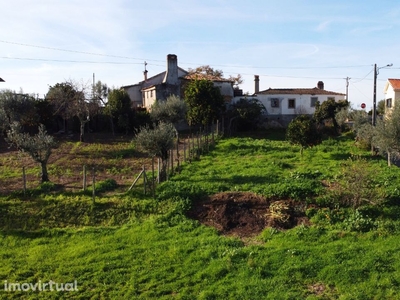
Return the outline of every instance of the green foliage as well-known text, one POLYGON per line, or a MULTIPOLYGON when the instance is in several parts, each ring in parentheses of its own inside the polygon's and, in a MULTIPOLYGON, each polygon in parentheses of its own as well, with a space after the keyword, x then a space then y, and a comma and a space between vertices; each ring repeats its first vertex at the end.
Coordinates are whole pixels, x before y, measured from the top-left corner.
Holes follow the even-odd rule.
POLYGON ((261 116, 264 114, 266 110, 263 104, 258 100, 254 98, 241 98, 240 100, 231 105, 228 111, 230 114, 232 119, 236 118, 237 126, 237 130, 252 130, 256 129, 258 124, 261 120, 261 116))
POLYGON ((49 181, 47 169, 47 163, 49 158, 51 154, 52 149, 56 147, 57 143, 52 136, 48 135, 43 125, 39 125, 39 131, 36 135, 32 136, 30 134, 21 132, 21 125, 15 122, 11 124, 11 129, 7 133, 7 141, 12 144, 16 146, 19 150, 27 153, 31 156, 34 161, 41 164, 42 174, 42 182, 49 181))
POLYGON ((131 123, 130 119, 132 110, 131 109, 131 102, 130 98, 128 94, 125 90, 121 89, 112 89, 108 94, 108 100, 105 108, 107 113, 112 116, 114 122, 118 125, 121 130, 125 130, 127 133, 131 128, 131 123))
POLYGON ((306 147, 316 145, 320 140, 315 123, 309 116, 304 115, 300 115, 291 121, 288 126, 286 133, 286 137, 289 142, 293 144, 297 144, 301 146, 302 149, 306 147))
POLYGON ((9 130, 10 127, 13 122, 19 122, 23 126, 37 126, 39 118, 35 105, 35 99, 31 96, 27 94, 19 93, 9 90, 0 91, 0 130, 3 131, 9 130))
POLYGON ((345 100, 336 102, 334 99, 325 100, 321 105, 318 101, 315 108, 314 117, 317 123, 321 123, 322 121, 330 119, 333 122, 334 128, 338 128, 338 124, 335 116, 337 112, 344 108, 346 108, 349 106, 349 102, 345 100))
POLYGON ((393 157, 400 157, 400 106, 395 106, 388 114, 388 116, 382 120, 378 119, 375 128, 373 137, 372 142, 374 146, 378 147, 380 154, 388 156, 388 165, 390 166, 392 156, 393 157))
POLYGON ((212 122, 219 118, 225 107, 224 100, 219 88, 214 86, 212 81, 202 79, 198 80, 196 79, 189 82, 185 88, 184 95, 184 101, 187 103, 188 109, 186 117, 190 125, 201 125, 206 126, 212 124, 212 122))
POLYGON ((349 206, 355 208, 362 206, 360 205, 370 204, 377 205, 382 203, 386 196, 383 188, 376 179, 376 175, 371 172, 369 163, 364 159, 357 158, 353 159, 349 159, 342 164, 342 169, 337 178, 336 185, 334 188, 334 193, 337 193, 336 198, 340 199, 340 205, 349 206))
POLYGON ((383 115, 385 114, 385 100, 383 99, 379 101, 378 100, 377 107, 377 114, 382 116, 383 115))
POLYGON ((362 232, 366 232, 377 228, 376 222, 375 222, 361 211, 357 209, 351 213, 349 217, 344 220, 344 226, 347 230, 352 231, 362 232))
POLYGON ((98 182, 96 182, 95 189, 96 193, 102 193, 115 190, 118 186, 117 182, 113 179, 106 179, 106 180, 98 182))
POLYGON ((160 122, 160 123, 154 126, 154 128, 146 127, 141 128, 140 132, 136 136, 134 140, 137 146, 142 149, 146 152, 151 156, 157 156, 165 160, 168 158, 168 151, 173 148, 174 144, 174 139, 176 135, 174 127, 171 123, 160 122))
POLYGON ((164 122, 175 123, 179 121, 184 119, 187 111, 187 107, 186 103, 177 96, 173 95, 168 97, 165 101, 156 101, 154 105, 152 106, 150 114, 151 117, 154 122, 158 122, 160 121, 164 122))
POLYGON ((169 156, 169 150, 174 147, 174 139, 176 135, 176 131, 174 127, 171 123, 160 122, 160 123, 154 126, 154 128, 146 127, 141 128, 141 130, 136 136, 134 140, 137 146, 142 149, 146 152, 151 156, 156 156, 162 159, 162 163, 160 173, 160 181, 164 181, 166 178, 167 161, 169 156))

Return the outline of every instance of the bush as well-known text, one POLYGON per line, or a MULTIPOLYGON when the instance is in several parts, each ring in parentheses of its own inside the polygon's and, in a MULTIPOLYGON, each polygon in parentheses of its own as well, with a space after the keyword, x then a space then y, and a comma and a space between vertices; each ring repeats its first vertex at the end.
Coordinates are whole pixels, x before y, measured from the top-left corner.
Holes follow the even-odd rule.
POLYGON ((101 193, 108 192, 106 191, 111 191, 115 190, 118 186, 117 182, 113 179, 105 179, 107 180, 97 182, 95 186, 95 188, 96 192, 101 193))

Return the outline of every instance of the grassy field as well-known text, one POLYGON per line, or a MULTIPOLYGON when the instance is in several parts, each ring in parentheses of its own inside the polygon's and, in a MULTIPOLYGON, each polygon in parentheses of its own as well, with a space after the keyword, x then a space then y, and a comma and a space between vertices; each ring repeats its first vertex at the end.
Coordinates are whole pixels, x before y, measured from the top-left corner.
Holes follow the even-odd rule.
POLYGON ((388 168, 384 159, 370 156, 369 152, 356 147, 351 136, 330 139, 300 155, 300 149, 285 142, 280 134, 270 134, 260 137, 239 137, 220 140, 214 149, 197 160, 185 164, 180 173, 158 187, 156 200, 138 191, 99 195, 93 205, 90 193, 74 192, 54 192, 38 189, 27 199, 16 193, 0 197, 0 299, 272 299, 400 299, 400 235, 399 206, 400 170, 394 167, 388 168), (307 213, 312 225, 301 225, 288 230, 267 228, 260 234, 244 238, 222 235, 215 229, 188 218, 185 213, 194 201, 199 201, 203 196, 228 191, 248 191, 263 195, 270 199, 292 199, 308 205, 307 213), (78 291, 5 291, 10 283, 41 283, 51 281, 59 283, 77 282, 78 291))

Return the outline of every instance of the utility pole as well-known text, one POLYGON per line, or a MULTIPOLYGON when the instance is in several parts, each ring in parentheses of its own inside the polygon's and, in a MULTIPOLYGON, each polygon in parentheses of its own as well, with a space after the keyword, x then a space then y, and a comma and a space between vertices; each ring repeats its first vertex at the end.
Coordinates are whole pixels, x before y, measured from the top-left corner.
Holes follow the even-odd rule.
POLYGON ((344 78, 346 79, 346 101, 348 101, 348 92, 349 80, 352 79, 348 77, 344 78))
POLYGON ((379 73, 379 69, 380 69, 393 66, 393 64, 389 64, 383 67, 378 68, 376 63, 375 65, 374 63, 374 80, 373 97, 373 102, 372 119, 372 125, 375 126, 376 124, 376 88, 377 76, 379 73))
POLYGON ((377 64, 374 64, 374 79, 373 96, 373 103, 372 120, 372 125, 375 126, 376 124, 376 85, 377 77, 378 73, 377 64))

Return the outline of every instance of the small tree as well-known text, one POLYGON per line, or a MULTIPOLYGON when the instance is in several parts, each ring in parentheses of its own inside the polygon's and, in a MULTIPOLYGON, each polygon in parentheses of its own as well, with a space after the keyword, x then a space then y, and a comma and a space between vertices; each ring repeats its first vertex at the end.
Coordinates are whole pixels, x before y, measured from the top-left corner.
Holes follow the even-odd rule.
POLYGON ((380 115, 384 115, 385 113, 385 100, 380 100, 377 104, 377 114, 380 115))
POLYGON ((12 123, 17 121, 23 126, 37 126, 39 117, 35 105, 35 99, 31 96, 22 92, 18 93, 10 90, 5 90, 0 92, 0 129, 3 133, 9 130, 12 123))
POLYGON ((303 152, 303 148, 314 145, 320 142, 320 140, 315 123, 313 119, 306 115, 300 115, 291 121, 288 126, 286 133, 286 138, 290 143, 300 145, 301 149, 300 151, 302 155, 303 152))
POLYGON ((135 139, 137 145, 146 152, 153 157, 157 157, 161 158, 162 162, 161 168, 159 176, 160 181, 164 181, 166 177, 167 164, 169 156, 169 150, 174 147, 175 127, 170 123, 161 122, 153 128, 147 127, 141 128, 141 131, 137 135, 135 139))
POLYGON ((334 99, 330 99, 326 101, 324 101, 321 105, 318 101, 315 108, 314 117, 314 118, 318 124, 325 120, 331 120, 336 131, 338 128, 338 124, 336 118, 336 113, 342 109, 347 107, 349 106, 349 102, 345 100, 336 102, 334 99))
POLYGON ((176 132, 176 135, 179 139, 178 131, 176 127, 176 123, 180 121, 185 119, 185 116, 187 111, 187 107, 186 103, 176 96, 172 95, 167 98, 166 101, 158 101, 152 106, 150 114, 151 119, 155 122, 164 122, 173 124, 176 132))
POLYGON ((256 128, 258 124, 261 120, 262 115, 266 112, 265 106, 258 100, 254 98, 241 98, 240 100, 230 106, 229 112, 231 115, 230 122, 237 119, 238 126, 238 130, 252 130, 256 128))
POLYGON ((154 105, 151 108, 150 114, 151 118, 154 122, 159 122, 159 121, 163 122, 176 123, 184 119, 187 111, 187 104, 178 97, 174 95, 167 97, 166 101, 156 101, 154 105))
POLYGON ((13 122, 11 126, 7 133, 7 141, 11 144, 15 145, 19 151, 28 153, 32 158, 35 162, 40 163, 41 167, 41 183, 49 181, 48 173, 47 168, 47 163, 49 158, 51 154, 51 150, 57 145, 52 136, 48 135, 43 124, 39 125, 39 130, 36 135, 32 136, 27 133, 21 132, 21 125, 17 122, 13 122))
POLYGON ((130 116, 132 111, 131 106, 131 102, 130 98, 128 94, 125 90, 121 89, 112 89, 108 94, 108 101, 106 105, 106 113, 112 116, 113 121, 116 121, 118 126, 119 127, 127 132, 129 131, 131 123, 130 122, 130 116))
POLYGON ((185 89, 185 101, 188 105, 187 118, 189 125, 200 125, 207 126, 220 117, 225 107, 225 103, 222 95, 219 88, 214 86, 211 80, 193 80, 189 82, 185 89))
POLYGON ((376 146, 380 154, 388 156, 387 157, 388 166, 391 166, 391 161, 392 157, 400 157, 400 106, 395 106, 391 111, 387 118, 382 120, 378 119, 375 128, 372 140, 373 145, 376 146))

